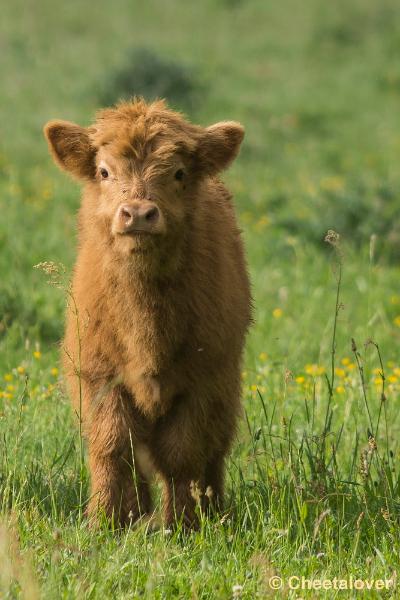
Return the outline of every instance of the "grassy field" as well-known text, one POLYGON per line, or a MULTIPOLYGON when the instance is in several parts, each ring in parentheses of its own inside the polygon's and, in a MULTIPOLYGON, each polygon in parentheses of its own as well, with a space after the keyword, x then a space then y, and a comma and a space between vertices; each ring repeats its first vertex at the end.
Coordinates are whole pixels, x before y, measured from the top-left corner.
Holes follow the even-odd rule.
POLYGON ((178 0, 140 2, 125 0, 63 3, 18 1, 3 5, 0 27, 0 339, 0 598, 194 598, 396 598, 396 571, 400 571, 400 413, 400 222, 399 218, 400 96, 400 16, 396 0, 339 0, 335 3, 257 0, 207 0, 195 4, 178 0), (228 506, 221 520, 203 520, 200 532, 188 536, 163 530, 152 532, 144 524, 128 532, 90 531, 82 515, 88 492, 87 472, 81 470, 77 424, 63 390, 58 367, 58 343, 62 335, 64 296, 34 265, 42 261, 61 262, 70 272, 75 255, 75 215, 79 202, 79 189, 52 165, 40 128, 47 120, 58 117, 87 124, 105 97, 118 97, 127 78, 139 94, 163 93, 157 86, 166 72, 178 82, 168 90, 173 107, 184 109, 194 121, 205 125, 223 119, 239 119, 247 130, 241 157, 225 178, 233 192, 246 243, 255 303, 255 322, 248 340, 243 373, 244 417, 227 472, 228 506), (388 579, 387 590, 294 590, 302 576, 313 580, 388 579), (339 232, 340 240, 323 241, 328 228, 339 232))

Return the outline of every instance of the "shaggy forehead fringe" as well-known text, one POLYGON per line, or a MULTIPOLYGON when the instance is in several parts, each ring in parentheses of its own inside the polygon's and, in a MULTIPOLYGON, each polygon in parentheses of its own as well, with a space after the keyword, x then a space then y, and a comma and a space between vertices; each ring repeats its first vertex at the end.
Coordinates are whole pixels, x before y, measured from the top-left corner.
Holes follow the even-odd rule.
POLYGON ((202 128, 191 124, 185 120, 182 114, 168 109, 163 99, 147 104, 143 98, 135 98, 129 102, 121 102, 114 107, 101 110, 96 115, 96 121, 89 129, 89 134, 92 145, 96 148, 106 145, 112 145, 114 151, 123 156, 132 154, 139 159, 143 159, 150 151, 157 160, 168 161, 175 153, 180 151, 193 152, 203 131, 202 128))

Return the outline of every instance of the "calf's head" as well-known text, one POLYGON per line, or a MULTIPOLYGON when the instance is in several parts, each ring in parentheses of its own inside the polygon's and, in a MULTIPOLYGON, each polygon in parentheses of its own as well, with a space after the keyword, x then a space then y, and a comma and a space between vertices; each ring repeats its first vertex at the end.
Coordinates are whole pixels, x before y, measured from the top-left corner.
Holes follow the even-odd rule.
POLYGON ((206 128, 190 124, 180 114, 168 109, 163 101, 148 104, 140 99, 100 111, 93 125, 87 128, 66 121, 50 121, 43 129, 56 164, 87 184, 87 192, 84 196, 83 224, 85 235, 105 237, 112 250, 127 256, 175 247, 187 234, 191 215, 195 209, 194 203, 202 200, 196 193, 201 182, 227 168, 237 155, 244 133, 242 126, 234 122, 222 122, 206 128))

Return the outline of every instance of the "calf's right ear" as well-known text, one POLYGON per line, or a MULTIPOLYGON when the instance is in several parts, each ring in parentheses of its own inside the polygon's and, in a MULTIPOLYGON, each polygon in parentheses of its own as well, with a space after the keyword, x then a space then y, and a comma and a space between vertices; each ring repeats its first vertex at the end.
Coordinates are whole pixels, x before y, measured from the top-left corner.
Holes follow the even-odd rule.
POLYGON ((84 179, 86 180, 94 178, 96 169, 95 164, 95 150, 92 146, 86 129, 70 122, 57 120, 48 122, 44 128, 44 134, 48 142, 50 151, 56 163, 62 168, 78 179, 84 179))

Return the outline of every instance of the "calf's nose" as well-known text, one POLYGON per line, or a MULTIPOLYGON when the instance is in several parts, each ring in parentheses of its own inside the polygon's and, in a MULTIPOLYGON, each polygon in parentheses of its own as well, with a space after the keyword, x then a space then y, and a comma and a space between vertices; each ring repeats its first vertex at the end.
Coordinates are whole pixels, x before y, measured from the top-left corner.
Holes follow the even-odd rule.
POLYGON ((124 204, 119 209, 118 219, 120 224, 121 230, 126 233, 137 231, 138 232, 150 232, 155 229, 160 219, 160 212, 157 206, 151 202, 142 202, 144 203, 130 204, 124 204))

